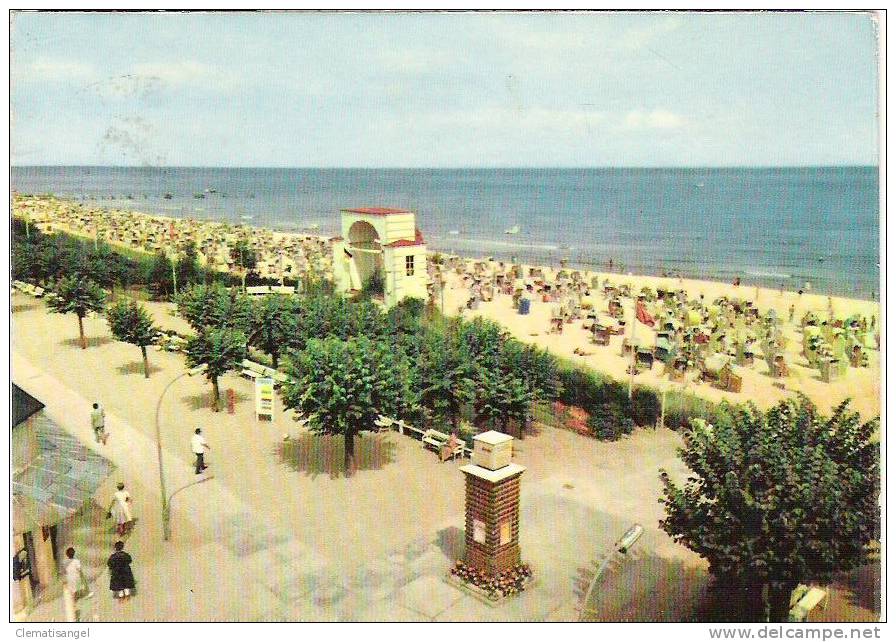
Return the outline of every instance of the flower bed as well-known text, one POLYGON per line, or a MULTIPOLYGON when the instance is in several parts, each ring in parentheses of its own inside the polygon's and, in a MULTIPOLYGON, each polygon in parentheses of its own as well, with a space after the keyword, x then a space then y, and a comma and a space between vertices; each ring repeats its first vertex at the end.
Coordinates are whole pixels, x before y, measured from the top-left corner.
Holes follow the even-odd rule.
POLYGON ((583 409, 575 406, 567 405, 559 401, 554 401, 551 406, 551 410, 556 421, 555 425, 564 429, 573 431, 583 435, 590 436, 590 431, 587 425, 589 413, 583 409))
POLYGON ((528 564, 520 564, 500 574, 492 576, 488 575, 482 571, 466 564, 459 559, 450 571, 450 576, 468 586, 484 593, 490 600, 495 601, 501 600, 509 596, 520 593, 532 580, 532 570, 528 564))

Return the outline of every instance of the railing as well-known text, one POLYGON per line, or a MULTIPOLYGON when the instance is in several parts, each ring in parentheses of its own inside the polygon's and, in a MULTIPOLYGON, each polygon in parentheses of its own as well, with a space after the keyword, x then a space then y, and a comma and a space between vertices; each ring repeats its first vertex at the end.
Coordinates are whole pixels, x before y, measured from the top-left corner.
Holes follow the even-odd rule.
MULTIPOLYGON (((396 420, 381 415, 375 424, 380 429, 390 429, 395 428, 403 435, 408 431, 421 441, 426 431, 417 428, 400 419, 396 420)), ((470 447, 464 444, 464 456, 471 456, 473 451, 470 447)))

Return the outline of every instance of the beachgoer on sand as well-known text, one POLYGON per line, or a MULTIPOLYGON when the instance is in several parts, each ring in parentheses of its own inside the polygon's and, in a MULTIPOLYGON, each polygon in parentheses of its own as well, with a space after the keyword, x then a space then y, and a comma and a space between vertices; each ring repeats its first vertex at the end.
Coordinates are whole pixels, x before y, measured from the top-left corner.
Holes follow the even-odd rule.
POLYGON ((93 403, 91 414, 91 424, 95 434, 96 443, 101 443, 105 445, 108 438, 108 434, 105 429, 105 413, 103 408, 97 403, 93 403))
POLYGON ((114 551, 108 559, 107 564, 109 569, 110 581, 110 589, 113 593, 113 597, 120 600, 129 598, 135 589, 135 582, 131 566, 133 560, 129 554, 124 551, 124 543, 118 540, 114 545, 114 551))
POLYGON ((116 492, 114 493, 112 501, 106 516, 115 520, 117 533, 120 536, 124 535, 133 520, 131 505, 131 498, 123 483, 118 483, 116 492))

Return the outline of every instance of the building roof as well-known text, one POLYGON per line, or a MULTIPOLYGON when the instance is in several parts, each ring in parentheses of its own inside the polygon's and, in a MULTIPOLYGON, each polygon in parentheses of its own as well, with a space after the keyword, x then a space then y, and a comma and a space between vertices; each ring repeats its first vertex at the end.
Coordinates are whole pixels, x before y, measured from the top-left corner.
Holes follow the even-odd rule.
POLYGON ((100 484, 106 479, 113 469, 112 463, 103 457, 89 450, 74 437, 63 430, 42 412, 33 412, 26 428, 34 432, 38 447, 37 455, 24 466, 14 460, 12 480, 13 527, 14 533, 21 533, 56 524, 77 511, 92 498, 100 484))
POLYGON ((354 208, 341 210, 342 212, 346 212, 359 214, 379 216, 384 216, 394 214, 410 214, 414 213, 405 209, 399 209, 375 207, 368 207, 364 208, 354 208))
POLYGON ((473 436, 473 441, 480 441, 492 445, 500 444, 508 441, 512 441, 513 437, 507 434, 492 430, 473 436))
POLYGON ((12 404, 12 417, 11 426, 14 428, 26 420, 35 413, 44 408, 44 404, 33 397, 13 383, 11 396, 12 404))
POLYGON ((415 240, 402 239, 383 245, 383 247, 390 247, 390 248, 415 246, 424 245, 425 243, 422 233, 419 228, 415 228, 415 240))

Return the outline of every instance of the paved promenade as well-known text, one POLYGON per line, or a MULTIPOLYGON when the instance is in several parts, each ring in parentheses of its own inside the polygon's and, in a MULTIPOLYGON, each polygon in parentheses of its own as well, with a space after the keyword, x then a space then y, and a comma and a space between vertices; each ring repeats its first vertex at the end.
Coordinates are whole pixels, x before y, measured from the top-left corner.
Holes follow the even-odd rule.
MULTIPOLYGON (((13 295, 12 363, 13 381, 42 401, 53 420, 118 467, 89 507, 61 534, 60 549, 74 544, 94 581, 95 597, 82 603, 84 619, 104 621, 489 621, 576 620, 584 589, 602 552, 635 521, 647 530, 632 556, 609 572, 595 603, 601 619, 677 621, 692 618, 708 582, 704 563, 656 528, 662 512, 657 471, 661 467, 678 476, 685 474, 675 452, 680 440, 674 432, 640 430, 622 442, 602 443, 546 426, 515 445, 515 460, 525 466, 521 509, 521 544, 524 560, 532 564, 538 582, 523 594, 494 608, 443 582, 446 571, 463 552, 463 477, 458 462, 441 463, 415 439, 395 433, 367 434, 358 441, 361 469, 349 479, 341 475, 342 439, 309 435, 278 407, 274 422, 255 422, 251 383, 234 376, 223 377, 220 388, 235 390, 235 413, 212 413, 207 406, 210 387, 202 376, 178 378, 163 398, 160 419, 167 488, 174 495, 171 542, 162 541, 154 414, 162 390, 186 369, 179 354, 151 351, 152 376, 143 378, 138 349, 112 340, 102 319, 87 319, 88 350, 78 348, 74 317, 46 314, 42 303, 18 294, 13 295), (125 482, 133 497, 138 522, 125 547, 133 557, 139 594, 124 604, 112 600, 104 565, 115 537, 105 511, 117 481, 125 482), (209 480, 196 485, 188 443, 194 427, 202 426, 211 446, 209 480), (96 399, 105 405, 110 436, 107 446, 95 445, 88 419, 90 404, 96 399)), ((29 616, 32 621, 62 621, 63 610, 57 585, 29 616)))

